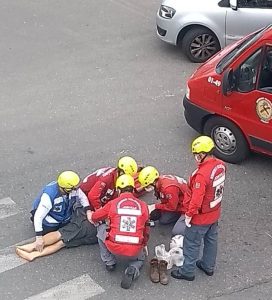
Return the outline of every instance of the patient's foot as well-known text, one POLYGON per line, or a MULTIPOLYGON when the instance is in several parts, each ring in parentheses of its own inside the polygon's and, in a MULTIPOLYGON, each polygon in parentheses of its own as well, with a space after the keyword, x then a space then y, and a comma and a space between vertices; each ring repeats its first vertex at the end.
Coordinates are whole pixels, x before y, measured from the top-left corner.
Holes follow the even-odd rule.
POLYGON ((18 248, 16 248, 16 254, 20 257, 28 261, 33 261, 36 257, 34 253, 30 253, 25 251, 18 248))
POLYGON ((30 252, 29 253, 35 250, 35 243, 32 243, 24 245, 19 245, 15 248, 22 250, 26 252, 30 252))

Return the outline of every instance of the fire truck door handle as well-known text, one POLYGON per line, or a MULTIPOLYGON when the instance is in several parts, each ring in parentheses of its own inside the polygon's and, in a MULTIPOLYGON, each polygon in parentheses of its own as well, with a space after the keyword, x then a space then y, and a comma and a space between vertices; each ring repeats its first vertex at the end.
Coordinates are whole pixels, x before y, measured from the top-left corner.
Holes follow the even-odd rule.
POLYGON ((231 110, 232 108, 228 106, 224 106, 224 109, 227 110, 231 110))

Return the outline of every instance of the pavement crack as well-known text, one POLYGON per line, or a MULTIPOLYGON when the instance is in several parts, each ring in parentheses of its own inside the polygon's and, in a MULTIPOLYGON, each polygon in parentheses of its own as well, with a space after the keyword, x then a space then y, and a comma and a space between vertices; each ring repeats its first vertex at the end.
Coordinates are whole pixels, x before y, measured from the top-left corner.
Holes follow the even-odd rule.
POLYGON ((272 277, 268 277, 270 278, 265 278, 260 280, 256 282, 239 289, 231 291, 232 292, 221 293, 216 295, 210 296, 207 297, 207 300, 211 300, 224 296, 228 296, 233 294, 242 292, 252 288, 255 287, 265 284, 270 283, 272 281, 272 277))

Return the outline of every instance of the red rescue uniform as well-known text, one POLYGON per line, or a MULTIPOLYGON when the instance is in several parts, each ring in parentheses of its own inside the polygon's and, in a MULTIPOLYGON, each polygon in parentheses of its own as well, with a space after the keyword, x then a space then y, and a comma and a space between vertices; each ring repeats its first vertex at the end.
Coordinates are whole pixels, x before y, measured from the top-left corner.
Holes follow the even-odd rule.
POLYGON ((195 170, 191 176, 189 182, 189 187, 192 193, 191 198, 188 209, 186 212, 186 216, 192 217, 191 223, 197 225, 207 225, 215 223, 220 218, 221 210, 221 202, 223 195, 225 178, 226 168, 225 163, 217 158, 212 157, 199 164, 198 169, 195 170))
POLYGON ((117 168, 113 168, 107 167, 109 168, 101 168, 90 174, 83 180, 80 186, 81 190, 87 195, 91 207, 95 210, 101 207, 106 203, 117 196, 115 186, 115 184, 118 174, 117 168))
MULTIPOLYGON (((115 186, 116 180, 118 176, 118 169, 116 168, 106 167, 108 168, 103 168, 99 169, 85 177, 82 182, 80 186, 81 190, 87 195, 91 208, 95 210, 105 205, 109 201, 117 197, 118 196, 116 192, 115 186)), ((134 176, 135 184, 135 196, 140 196, 145 192, 141 188, 141 186, 138 180, 138 173, 134 176)))
POLYGON ((148 224, 149 216, 148 207, 146 203, 138 199, 131 193, 126 192, 121 194, 118 198, 112 200, 103 207, 93 213, 92 218, 93 222, 98 222, 107 219, 109 220, 109 228, 105 243, 109 251, 115 255, 126 256, 130 257, 137 256, 142 249, 146 246, 149 238, 149 228, 148 224))
POLYGON ((159 177, 156 183, 155 191, 155 195, 160 199, 161 203, 155 204, 155 209, 171 212, 178 212, 185 213, 187 207, 190 200, 190 190, 185 180, 177 176, 169 175, 164 175, 159 177))

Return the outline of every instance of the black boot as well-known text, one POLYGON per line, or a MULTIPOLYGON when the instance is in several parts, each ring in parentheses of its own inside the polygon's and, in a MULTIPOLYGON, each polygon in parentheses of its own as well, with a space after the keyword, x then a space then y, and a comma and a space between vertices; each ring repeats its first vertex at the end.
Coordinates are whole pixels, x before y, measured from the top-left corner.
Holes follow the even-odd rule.
POLYGON ((175 269, 177 270, 173 270, 171 273, 171 275, 173 278, 181 280, 181 279, 189 281, 193 281, 195 278, 195 276, 190 276, 182 274, 179 270, 180 269, 175 269))
POLYGON ((125 289, 129 289, 131 287, 132 281, 133 281, 136 269, 132 266, 130 266, 125 270, 125 274, 124 272, 123 277, 121 283, 121 287, 125 289))
POLYGON ((212 271, 208 271, 204 269, 202 265, 200 260, 199 259, 196 263, 196 266, 201 270, 208 276, 213 276, 214 272, 212 271))
POLYGON ((106 270, 110 272, 114 271, 116 268, 116 264, 112 264, 114 265, 106 265, 106 270))

